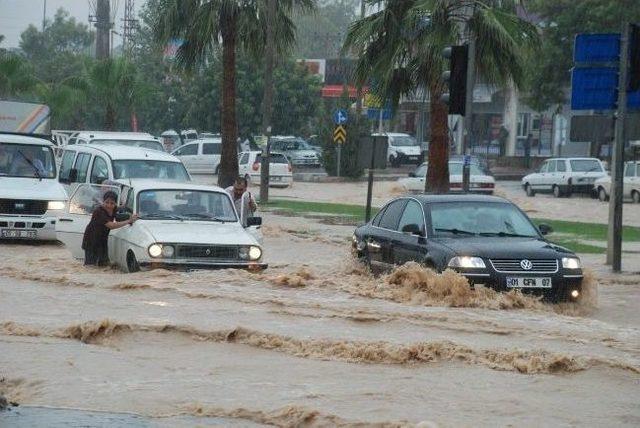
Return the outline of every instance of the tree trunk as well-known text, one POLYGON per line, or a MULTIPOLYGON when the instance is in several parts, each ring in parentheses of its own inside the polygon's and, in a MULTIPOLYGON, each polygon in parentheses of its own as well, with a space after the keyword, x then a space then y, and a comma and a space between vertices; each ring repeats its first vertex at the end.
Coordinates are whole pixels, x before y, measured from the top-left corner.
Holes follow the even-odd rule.
POLYGON ((219 169, 218 184, 220 187, 225 188, 233 184, 238 175, 237 142, 236 101, 236 85, 235 81, 236 67, 236 62, 235 57, 237 32, 237 17, 232 14, 226 18, 222 28, 223 73, 222 94, 222 107, 221 122, 222 139, 221 160, 219 169))
POLYGON ((267 0, 266 17, 266 34, 264 80, 264 88, 262 104, 262 126, 264 134, 267 136, 267 146, 265 152, 266 156, 262 157, 261 165, 260 190, 260 200, 264 203, 268 202, 269 195, 270 163, 270 141, 271 134, 274 90, 273 86, 273 74, 275 55, 274 32, 274 18, 276 11, 276 0, 267 0))
POLYGON ((115 131, 117 116, 115 108, 110 104, 107 104, 105 114, 105 121, 104 125, 106 130, 109 131, 115 131))
POLYGON ((436 88, 431 88, 430 93, 430 122, 431 136, 429 146, 428 165, 427 178, 425 184, 425 191, 435 193, 445 193, 449 191, 449 171, 448 167, 449 153, 448 120, 448 112, 446 104, 440 101, 441 92, 436 88))

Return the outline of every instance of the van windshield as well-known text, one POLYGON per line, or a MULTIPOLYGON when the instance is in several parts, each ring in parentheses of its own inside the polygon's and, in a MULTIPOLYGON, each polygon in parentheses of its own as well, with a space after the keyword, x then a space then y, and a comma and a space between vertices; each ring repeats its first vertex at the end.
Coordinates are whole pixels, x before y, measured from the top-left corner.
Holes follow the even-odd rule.
POLYGON ((54 160, 53 150, 49 146, 29 144, 21 144, 0 142, 0 176, 20 177, 51 178, 56 178, 56 168, 54 160))
POLYGON ((109 139, 96 139, 91 141, 91 143, 103 144, 108 145, 120 145, 127 146, 144 148, 153 150, 164 151, 164 147, 160 142, 156 141, 149 140, 109 139))
POLYGON ((416 139, 410 136, 394 136, 393 139, 393 146, 415 146, 419 145, 416 139))
POLYGON ((190 178, 183 164, 179 162, 148 160, 117 160, 113 162, 114 175, 114 179, 142 178, 152 178, 173 180, 182 181, 189 181, 190 178))

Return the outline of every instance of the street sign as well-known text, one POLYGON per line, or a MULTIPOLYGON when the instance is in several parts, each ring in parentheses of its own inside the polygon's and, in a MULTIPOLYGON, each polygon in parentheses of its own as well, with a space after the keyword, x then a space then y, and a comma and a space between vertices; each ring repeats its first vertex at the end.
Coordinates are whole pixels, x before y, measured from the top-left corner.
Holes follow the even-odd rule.
POLYGON ((334 118, 334 123, 337 125, 342 125, 347 123, 348 119, 348 115, 346 110, 344 109, 339 109, 334 112, 333 120, 334 118))
MULTIPOLYGON (((572 69, 571 106, 572 110, 615 110, 617 99, 618 72, 616 67, 582 67, 572 69)), ((627 108, 631 110, 640 109, 640 91, 628 92, 627 99, 627 108)))
POLYGON ((605 33, 603 34, 579 34, 575 36, 574 53, 574 63, 597 63, 618 62, 620 49, 620 33, 605 33))
POLYGON ((345 128, 341 125, 338 125, 335 129, 333 135, 334 144, 335 143, 340 144, 344 144, 346 140, 346 132, 345 128))

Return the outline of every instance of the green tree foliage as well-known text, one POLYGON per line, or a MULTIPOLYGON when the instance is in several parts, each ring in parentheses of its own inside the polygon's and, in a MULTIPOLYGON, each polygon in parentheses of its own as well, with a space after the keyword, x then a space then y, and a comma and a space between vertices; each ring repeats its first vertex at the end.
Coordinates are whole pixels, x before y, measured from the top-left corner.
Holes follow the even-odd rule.
POLYGON ((528 63, 528 84, 530 95, 527 100, 527 104, 540 111, 545 110, 553 105, 562 104, 567 101, 568 94, 566 90, 570 85, 570 71, 573 65, 573 46, 576 33, 621 32, 621 24, 625 19, 631 22, 640 22, 640 1, 633 0, 531 0, 529 6, 530 10, 541 19, 542 39, 540 51, 530 57, 528 63))
POLYGON ((33 68, 25 59, 15 54, 9 53, 0 53, 0 99, 18 99, 24 94, 34 88, 36 81, 33 75, 33 68))

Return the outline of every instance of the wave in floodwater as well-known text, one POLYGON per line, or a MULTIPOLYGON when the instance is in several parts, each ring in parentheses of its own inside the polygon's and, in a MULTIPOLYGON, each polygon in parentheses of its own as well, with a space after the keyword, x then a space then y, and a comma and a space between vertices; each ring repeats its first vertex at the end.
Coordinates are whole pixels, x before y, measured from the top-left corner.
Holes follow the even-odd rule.
POLYGON ((37 330, 32 327, 26 327, 10 322, 0 323, 0 333, 10 335, 44 336, 76 340, 90 344, 107 345, 120 338, 135 333, 156 333, 180 335, 199 341, 208 341, 222 343, 235 343, 265 350, 277 351, 296 357, 357 363, 409 365, 449 361, 481 365, 497 370, 510 371, 527 374, 548 373, 572 373, 599 366, 614 368, 640 373, 640 368, 635 365, 612 359, 583 356, 574 356, 540 350, 525 351, 514 349, 476 349, 449 341, 422 342, 409 344, 399 344, 381 341, 372 342, 322 339, 300 339, 242 328, 206 331, 187 326, 166 324, 162 325, 147 325, 119 323, 108 320, 101 320, 72 325, 52 330, 37 330))

